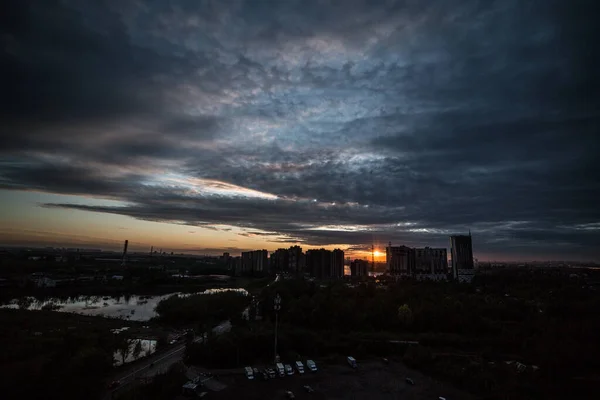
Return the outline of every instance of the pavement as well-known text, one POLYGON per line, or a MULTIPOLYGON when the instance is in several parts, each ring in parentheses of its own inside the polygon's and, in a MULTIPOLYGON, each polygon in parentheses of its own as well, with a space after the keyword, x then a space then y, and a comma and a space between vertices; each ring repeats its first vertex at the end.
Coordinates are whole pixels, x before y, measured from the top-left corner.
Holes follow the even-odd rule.
MULTIPOLYGON (((159 374, 167 372, 170 367, 175 364, 182 361, 185 351, 185 343, 173 345, 167 352, 151 355, 131 368, 122 371, 113 377, 111 381, 119 381, 119 386, 109 391, 103 398, 106 400, 112 399, 114 395, 122 391, 129 389, 142 382, 159 374)), ((228 320, 222 322, 213 329, 214 334, 217 335, 227 332, 231 329, 231 324, 228 320)), ((203 335, 199 335, 193 341, 200 344, 203 340, 203 335)))
MULTIPOLYGON (((159 374, 166 372, 172 365, 182 361, 185 351, 185 343, 173 345, 166 353, 155 354, 137 362, 135 366, 122 371, 113 377, 109 382, 115 381, 119 381, 119 386, 113 389, 109 390, 103 398, 105 400, 111 400, 117 393, 131 388, 159 374)), ((228 320, 222 322, 213 328, 214 335, 220 335, 231 330, 231 322, 228 320)), ((221 384, 213 379, 216 391, 222 390, 226 386, 220 387, 221 384)), ((195 343, 202 343, 204 335, 198 335, 194 340, 195 343)), ((269 283, 267 287, 281 279, 278 274, 273 282, 269 283)), ((212 382, 205 382, 210 385, 212 382)))

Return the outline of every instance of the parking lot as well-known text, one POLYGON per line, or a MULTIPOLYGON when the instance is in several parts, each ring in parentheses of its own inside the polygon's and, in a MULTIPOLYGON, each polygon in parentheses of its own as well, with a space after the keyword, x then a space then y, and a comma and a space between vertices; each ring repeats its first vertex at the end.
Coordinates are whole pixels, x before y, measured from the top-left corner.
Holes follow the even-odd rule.
MULTIPOLYGON (((220 376, 219 380, 226 384, 227 388, 219 392, 210 393, 210 398, 231 399, 286 399, 286 391, 292 391, 296 399, 363 399, 367 400, 386 399, 427 399, 438 400, 441 396, 448 400, 471 399, 470 395, 425 376, 416 371, 408 369, 403 363, 391 361, 387 365, 380 360, 373 360, 366 362, 358 361, 358 369, 351 369, 344 359, 340 359, 339 364, 329 365, 320 364, 316 359, 318 371, 299 374, 296 370, 293 376, 278 377, 264 381, 261 376, 249 381, 245 376, 242 367, 237 375, 220 376), (308 384, 315 392, 309 393, 303 388, 308 384), (414 386, 407 382, 405 378, 411 378, 414 382, 414 386)), ((263 366, 255 365, 260 371, 265 367, 275 367, 270 365, 263 366)))

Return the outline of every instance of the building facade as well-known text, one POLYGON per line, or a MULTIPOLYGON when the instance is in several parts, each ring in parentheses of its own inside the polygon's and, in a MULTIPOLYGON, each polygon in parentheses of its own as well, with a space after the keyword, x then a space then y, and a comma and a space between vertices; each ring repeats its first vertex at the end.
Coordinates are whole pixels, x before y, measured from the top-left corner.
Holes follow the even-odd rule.
POLYGON ((323 249, 311 249, 306 252, 306 267, 307 273, 311 276, 315 278, 321 279, 328 278, 329 272, 331 269, 331 252, 327 250, 323 249))
POLYGON ((275 252, 271 254, 271 271, 275 273, 279 273, 283 272, 287 270, 289 265, 289 253, 287 249, 281 248, 275 251, 275 252))
POLYGON ((306 271, 311 276, 318 279, 333 279, 342 278, 344 274, 344 253, 341 249, 336 249, 332 251, 324 249, 315 249, 306 251, 306 271))
POLYGON ((413 249, 414 255, 414 259, 412 275, 419 280, 446 280, 448 274, 447 251, 445 248, 434 248, 427 247, 423 248, 417 248, 413 249))
POLYGON ((352 277, 364 277, 368 276, 369 262, 365 260, 356 259, 350 263, 351 278, 352 277))
POLYGON ((406 246, 392 246, 391 243, 386 248, 386 269, 389 274, 397 276, 410 276, 413 269, 414 259, 412 249, 406 246))
POLYGON ((473 278, 475 270, 474 267, 472 247, 472 239, 470 234, 468 235, 454 235, 450 237, 451 247, 452 273, 453 279, 462 282, 471 282, 473 278))
POLYGON ((448 271, 447 252, 446 248, 432 248, 428 247, 422 248, 412 248, 405 246, 391 246, 391 243, 386 249, 386 254, 387 272, 391 275, 399 277, 408 277, 420 280, 447 280, 448 271))
POLYGON ((256 251, 242 252, 241 263, 241 271, 243 275, 261 276, 269 273, 269 259, 267 250, 254 250, 256 251))
POLYGON ((334 249, 332 252, 331 270, 330 274, 331 278, 338 279, 344 277, 344 251, 340 249, 334 249))
POLYGON ((305 256, 303 252, 301 247, 296 245, 297 246, 291 246, 288 250, 288 272, 299 275, 305 273, 305 256))

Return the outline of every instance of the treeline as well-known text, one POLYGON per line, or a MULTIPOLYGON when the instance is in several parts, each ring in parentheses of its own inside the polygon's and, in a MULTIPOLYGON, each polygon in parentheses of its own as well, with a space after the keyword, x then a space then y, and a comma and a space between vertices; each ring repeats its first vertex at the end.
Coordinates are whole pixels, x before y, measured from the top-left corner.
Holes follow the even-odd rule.
POLYGON ((0 309, 0 377, 0 392, 5 399, 94 399, 104 392, 107 377, 112 369, 115 344, 115 336, 110 332, 110 327, 122 326, 123 322, 111 321, 101 321, 94 323, 89 317, 85 317, 48 311, 28 311, 0 309))
POLYGON ((468 380, 462 378, 472 365, 462 365, 463 357, 449 362, 447 358, 439 357, 421 363, 419 367, 440 376, 448 376, 455 382, 464 380, 463 385, 475 386, 479 394, 488 394, 500 387, 507 389, 521 380, 523 375, 512 374, 514 380, 496 379, 502 375, 494 365, 513 360, 540 367, 537 375, 540 379, 534 388, 514 390, 515 393, 528 392, 525 397, 512 396, 507 398, 531 398, 532 392, 547 393, 547 387, 555 394, 572 386, 581 388, 600 367, 600 343, 597 339, 597 333, 600 329, 600 296, 580 281, 519 271, 498 276, 480 278, 471 285, 444 283, 404 281, 381 288, 370 282, 351 289, 340 283, 323 287, 301 280, 279 282, 262 290, 259 306, 266 320, 274 321, 273 298, 277 292, 282 296, 280 319, 282 326, 287 325, 328 335, 332 332, 347 334, 358 331, 373 334, 387 332, 400 338, 418 340, 423 344, 434 349, 446 349, 452 352, 470 352, 478 355, 478 374, 472 371, 468 380))
POLYGON ((159 316, 155 319, 161 323, 174 326, 185 326, 201 324, 204 325, 211 325, 230 318, 234 315, 240 314, 250 303, 250 297, 243 293, 236 291, 226 291, 226 292, 211 294, 199 294, 187 296, 182 296, 174 295, 158 303, 156 307, 156 312, 159 316))
MULTIPOLYGON (((323 333, 312 330, 297 328, 287 325, 279 327, 278 336, 278 354, 287 362, 299 359, 315 358, 321 361, 329 359, 339 361, 350 354, 360 358, 374 355, 389 356, 394 354, 400 356, 405 353, 406 345, 388 343, 389 336, 383 335, 357 333, 343 334, 333 331, 323 333)), ((209 337, 206 343, 195 343, 186 345, 186 362, 221 369, 237 368, 258 362, 267 363, 272 363, 274 359, 274 326, 270 324, 251 324, 246 326, 234 326, 231 332, 217 336, 209 337)))

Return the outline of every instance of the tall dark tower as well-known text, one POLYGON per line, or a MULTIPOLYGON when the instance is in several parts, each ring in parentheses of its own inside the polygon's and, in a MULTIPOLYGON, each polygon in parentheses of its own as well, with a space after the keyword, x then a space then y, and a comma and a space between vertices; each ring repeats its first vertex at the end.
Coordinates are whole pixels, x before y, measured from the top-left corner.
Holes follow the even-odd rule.
POLYGON ((468 282, 472 280, 474 273, 474 267, 472 247, 472 238, 469 231, 469 235, 455 235, 450 237, 451 241, 452 274, 454 279, 459 281, 468 282))
POLYGON ((122 258, 122 264, 120 265, 125 266, 126 264, 126 258, 128 246, 128 240, 125 240, 124 245, 123 253, 122 258))

